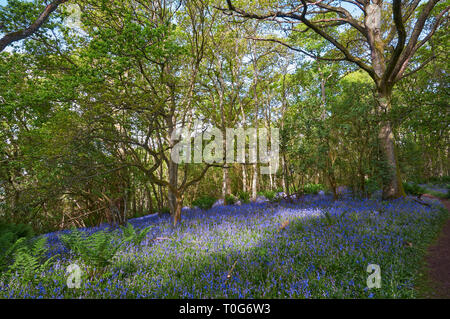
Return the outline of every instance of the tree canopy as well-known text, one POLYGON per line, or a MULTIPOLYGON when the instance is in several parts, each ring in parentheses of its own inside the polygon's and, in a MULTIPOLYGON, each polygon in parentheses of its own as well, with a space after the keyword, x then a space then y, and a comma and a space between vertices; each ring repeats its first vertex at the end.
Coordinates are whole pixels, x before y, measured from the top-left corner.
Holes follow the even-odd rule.
MULTIPOLYGON (((317 184, 338 198, 343 185, 357 196, 371 196, 380 189, 384 200, 405 196, 403 181, 419 182, 449 176, 448 47, 448 1, 428 0, 294 1, 124 0, 9 1, 0 7, 0 217, 10 221, 31 223, 36 229, 49 230, 111 222, 123 222, 128 218, 156 212, 170 212, 176 225, 180 220, 183 205, 192 206, 206 197, 231 201, 231 197, 256 200, 259 195, 280 192, 299 195, 317 184), (272 138, 279 128, 279 169, 274 173, 260 173, 269 164, 249 161, 249 146, 245 163, 174 161, 171 156, 181 139, 180 130, 187 129, 193 141, 200 136, 200 145, 206 149, 219 138, 210 132, 213 126, 225 138, 227 128, 266 130, 272 138)), ((251 134, 242 139, 249 145, 251 134)), ((188 152, 194 157, 194 146, 188 152)))

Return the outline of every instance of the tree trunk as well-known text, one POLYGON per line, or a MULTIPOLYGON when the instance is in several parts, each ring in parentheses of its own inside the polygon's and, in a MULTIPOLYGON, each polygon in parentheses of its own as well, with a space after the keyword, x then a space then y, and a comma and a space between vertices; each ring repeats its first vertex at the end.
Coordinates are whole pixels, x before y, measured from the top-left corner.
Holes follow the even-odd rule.
POLYGON ((336 200, 338 199, 337 187, 336 180, 333 167, 331 166, 333 165, 330 159, 328 159, 328 165, 327 176, 329 184, 333 194, 333 199, 336 200))
POLYGON ((257 195, 257 186, 258 178, 257 163, 253 164, 253 169, 252 186, 252 199, 255 200, 257 195))
POLYGON ((290 192, 289 193, 289 189, 288 170, 286 161, 285 156, 285 155, 284 153, 282 157, 283 175, 283 180, 282 178, 283 184, 283 191, 285 194, 285 195, 289 196, 290 192))
MULTIPOLYGON (((383 182, 382 197, 383 200, 393 199, 405 196, 399 169, 395 146, 394 136, 391 121, 388 119, 384 119, 381 124, 378 136, 382 158, 384 162, 383 166, 384 170, 382 178, 383 182)), ((385 113, 390 110, 391 96, 381 93, 378 96, 378 103, 381 110, 385 113)))
POLYGON ((333 196, 333 200, 337 200, 338 199, 337 186, 335 180, 335 178, 333 174, 329 174, 327 175, 331 190, 332 190, 333 196))
MULTIPOLYGON (((178 164, 174 162, 171 160, 169 160, 168 165, 169 184, 173 187, 172 188, 176 190, 178 185, 178 164)), ((172 216, 175 216, 176 212, 176 206, 177 196, 176 191, 173 191, 170 186, 169 188, 168 186, 168 197, 170 212, 172 216)))
POLYGON ((247 192, 247 175, 246 166, 244 165, 242 165, 242 169, 243 181, 242 179, 243 187, 243 192, 247 192))
POLYGON ((230 188, 229 169, 230 168, 223 168, 223 172, 222 191, 222 196, 224 200, 226 196, 227 195, 229 195, 231 193, 230 188))
MULTIPOLYGON (((163 193, 163 187, 160 185, 158 185, 159 196, 161 204, 160 210, 161 209, 164 207, 165 197, 163 193)), ((160 180, 163 180, 164 175, 163 172, 163 167, 164 166, 160 165, 159 176, 160 180)))
POLYGON ((181 213, 183 198, 183 196, 177 195, 176 198, 175 202, 175 206, 174 210, 175 210, 173 223, 174 227, 177 225, 181 218, 181 213))

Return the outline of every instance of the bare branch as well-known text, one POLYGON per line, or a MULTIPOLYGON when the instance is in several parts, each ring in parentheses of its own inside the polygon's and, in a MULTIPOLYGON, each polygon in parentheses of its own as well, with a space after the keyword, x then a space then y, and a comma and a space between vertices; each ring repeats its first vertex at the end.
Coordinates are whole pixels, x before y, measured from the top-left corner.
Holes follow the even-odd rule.
MULTIPOLYGON (((249 13, 241 9, 234 7, 231 0, 227 0, 228 10, 233 11, 239 14, 240 16, 260 20, 264 20, 270 17, 271 18, 279 17, 284 18, 300 21, 304 23, 308 27, 335 46, 337 49, 343 53, 347 61, 357 64, 360 68, 364 70, 375 80, 377 77, 372 67, 363 62, 363 60, 357 57, 353 56, 347 48, 336 40, 334 36, 321 29, 320 27, 312 22, 306 18, 307 6, 306 0, 301 0, 303 11, 299 14, 292 12, 272 12, 268 14, 264 15, 260 15, 252 13, 249 13)), ((320 5, 319 1, 316 5, 320 5)), ((343 11, 342 14, 346 14, 343 11)))
POLYGON ((296 51, 304 54, 316 60, 331 61, 344 61, 347 59, 345 58, 326 58, 315 55, 314 54, 299 48, 294 47, 280 40, 272 38, 264 38, 246 37, 246 39, 248 39, 258 41, 263 41, 274 42, 282 45, 294 51, 296 51))
POLYGON ((344 8, 331 6, 326 4, 320 3, 316 5, 329 11, 335 12, 339 14, 340 16, 344 16, 345 18, 344 20, 346 21, 356 29, 367 38, 367 32, 365 28, 360 22, 353 18, 353 16, 346 10, 344 8))
POLYGON ((345 2, 353 4, 356 6, 364 13, 366 12, 364 6, 364 5, 357 1, 348 0, 344 0, 341 2, 345 2))
POLYGON ((401 76, 401 77, 395 80, 399 80, 407 77, 414 74, 420 70, 424 67, 430 62, 436 58, 435 54, 427 59, 418 67, 412 71, 408 73, 401 76))

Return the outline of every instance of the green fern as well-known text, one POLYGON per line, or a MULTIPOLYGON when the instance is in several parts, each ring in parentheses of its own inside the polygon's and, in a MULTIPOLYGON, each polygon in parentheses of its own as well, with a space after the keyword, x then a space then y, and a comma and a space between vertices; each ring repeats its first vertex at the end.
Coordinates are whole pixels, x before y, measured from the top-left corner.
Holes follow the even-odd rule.
POLYGON ((116 242, 114 234, 109 232, 101 231, 95 233, 89 236, 84 236, 81 232, 74 230, 69 235, 60 235, 61 242, 84 262, 87 264, 97 268, 103 269, 110 265, 116 253, 122 244, 116 242))
POLYGON ((0 255, 0 272, 2 272, 7 271, 8 267, 14 262, 14 256, 20 247, 26 244, 26 238, 20 238, 14 243, 3 251, 0 255))
POLYGON ((88 236, 84 235, 79 230, 73 230, 70 234, 60 236, 61 242, 77 256, 82 262, 91 267, 91 275, 103 274, 109 265, 110 266, 113 262, 114 258, 121 247, 128 242, 130 242, 137 246, 143 241, 150 230, 153 226, 148 227, 139 232, 138 233, 130 223, 125 227, 121 227, 123 236, 124 237, 120 239, 114 232, 100 231, 88 236))
POLYGON ((154 226, 150 226, 144 229, 139 232, 136 232, 135 228, 129 223, 126 225, 128 226, 122 227, 122 230, 124 238, 123 240, 126 242, 131 242, 136 246, 140 245, 141 243, 145 238, 149 232, 153 227, 154 226))
POLYGON ((30 282, 36 283, 42 279, 40 275, 50 268, 56 256, 56 255, 46 259, 45 256, 48 250, 47 245, 47 239, 44 237, 40 237, 30 243, 26 238, 21 238, 17 240, 10 250, 14 252, 13 255, 14 262, 8 268, 6 274, 7 276, 18 275, 18 278, 25 283, 30 282))

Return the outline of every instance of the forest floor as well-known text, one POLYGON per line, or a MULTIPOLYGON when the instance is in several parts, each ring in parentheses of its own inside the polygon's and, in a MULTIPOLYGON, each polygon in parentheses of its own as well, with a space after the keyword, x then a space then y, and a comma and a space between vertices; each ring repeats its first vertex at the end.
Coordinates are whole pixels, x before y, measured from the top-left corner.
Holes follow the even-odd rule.
MULTIPOLYGON (((27 267, 14 263, 12 270, 0 279, 0 299, 5 298, 129 298, 277 298, 444 298, 448 297, 449 269, 448 251, 450 235, 449 215, 435 199, 424 197, 421 204, 411 196, 385 203, 379 199, 355 198, 347 195, 336 202, 331 196, 307 195, 293 202, 281 201, 276 205, 269 203, 252 203, 214 207, 208 210, 198 209, 184 209, 181 223, 174 229, 170 215, 155 216, 149 215, 128 220, 135 230, 151 229, 141 243, 125 242, 122 229, 109 229, 108 225, 79 229, 85 239, 81 240, 69 230, 45 234, 47 242, 46 258, 53 258, 45 268, 27 267), (368 279, 373 278, 367 270, 372 263, 383 269, 379 288, 369 287, 368 279), (79 268, 79 289, 73 289, 68 284, 67 270, 72 264, 79 268), (76 251, 61 238, 69 235, 93 249, 76 251), (116 242, 123 243, 118 252, 110 258, 106 252, 117 247, 116 242), (107 266, 100 266, 97 256, 107 261, 107 266), (109 246, 103 238, 114 238, 109 246), (435 283, 444 287, 434 288, 435 283)), ((24 252, 20 252, 28 259, 36 260, 35 253, 24 252)))
MULTIPOLYGON (((425 273, 425 281, 421 289, 421 297, 426 298, 441 298, 450 299, 450 220, 449 218, 443 227, 439 236, 433 245, 431 245, 426 256, 425 273)), ((440 200, 447 210, 450 212, 450 200, 446 199, 441 199, 431 195, 426 194, 422 196, 440 200)))

